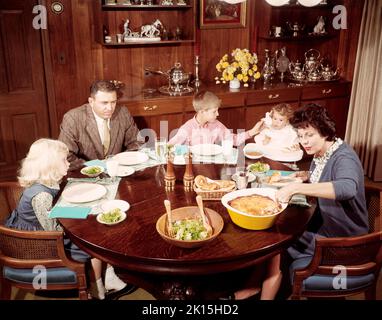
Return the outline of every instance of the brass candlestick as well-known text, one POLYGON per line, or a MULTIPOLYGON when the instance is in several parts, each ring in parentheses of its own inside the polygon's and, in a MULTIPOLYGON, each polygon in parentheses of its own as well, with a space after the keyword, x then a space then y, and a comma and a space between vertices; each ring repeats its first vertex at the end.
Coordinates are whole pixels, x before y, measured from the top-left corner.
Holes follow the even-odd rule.
POLYGON ((192 157, 191 153, 188 153, 186 156, 186 167, 183 179, 184 186, 186 190, 191 190, 193 185, 194 177, 194 176, 192 168, 192 157))
POLYGON ((167 159, 167 165, 165 177, 165 186, 166 190, 170 191, 174 190, 176 179, 173 163, 173 158, 172 156, 168 156, 167 159))
POLYGON ((199 64, 200 66, 199 60, 199 56, 197 56, 199 55, 195 56, 195 76, 194 85, 197 90, 200 87, 201 83, 200 79, 199 78, 199 64))

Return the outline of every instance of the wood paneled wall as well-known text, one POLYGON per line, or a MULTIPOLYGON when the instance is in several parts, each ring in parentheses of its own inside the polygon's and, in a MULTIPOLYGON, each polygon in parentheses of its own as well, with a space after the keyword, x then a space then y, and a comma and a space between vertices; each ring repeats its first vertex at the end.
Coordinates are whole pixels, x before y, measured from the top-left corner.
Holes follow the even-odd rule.
MULTIPOLYGON (((156 75, 145 77, 143 68, 148 67, 165 71, 171 68, 175 62, 180 61, 187 72, 194 72, 194 44, 168 45, 115 48, 107 48, 95 41, 95 15, 100 13, 95 11, 94 0, 60 0, 64 5, 64 13, 57 15, 49 10, 48 31, 50 52, 52 63, 55 111, 58 125, 65 112, 87 101, 89 86, 92 81, 99 78, 120 80, 126 84, 125 95, 133 98, 145 88, 156 88, 160 85, 166 83, 166 79, 156 75)), ((246 28, 222 29, 200 29, 200 75, 203 82, 211 82, 217 74, 215 66, 223 54, 231 52, 235 48, 257 48, 259 52, 259 65, 263 64, 263 50, 267 47, 274 49, 282 46, 277 43, 265 42, 258 38, 254 46, 255 32, 268 28, 270 16, 269 8, 265 9, 264 0, 248 0, 246 28)), ((333 57, 337 57, 338 63, 344 70, 344 74, 348 80, 352 80, 359 28, 359 22, 362 16, 362 8, 363 0, 355 1, 345 0, 344 3, 348 10, 349 30, 342 30, 338 39, 331 40, 320 46, 333 57)), ((58 135, 57 124, 52 126, 52 134, 54 138, 58 135)), ((113 23, 123 19, 123 12, 118 12, 116 19, 113 23)), ((53 0, 44 0, 49 9, 53 0)), ((291 58, 295 59, 296 53, 291 52, 291 58)))

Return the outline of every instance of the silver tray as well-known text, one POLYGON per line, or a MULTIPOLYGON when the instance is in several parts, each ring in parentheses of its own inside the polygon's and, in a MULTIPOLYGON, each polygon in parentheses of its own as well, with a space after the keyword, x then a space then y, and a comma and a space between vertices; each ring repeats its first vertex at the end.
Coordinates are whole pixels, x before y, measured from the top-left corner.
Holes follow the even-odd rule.
POLYGON ((329 82, 333 82, 338 81, 342 78, 339 76, 337 76, 329 80, 322 79, 316 80, 310 80, 306 79, 302 80, 295 79, 295 78, 291 76, 286 76, 287 80, 293 81, 301 83, 314 83, 329 82))
POLYGON ((181 95, 190 93, 194 91, 194 89, 190 87, 186 86, 187 87, 180 87, 180 91, 176 91, 172 89, 168 86, 163 86, 158 89, 162 94, 164 94, 172 96, 181 96, 181 95))

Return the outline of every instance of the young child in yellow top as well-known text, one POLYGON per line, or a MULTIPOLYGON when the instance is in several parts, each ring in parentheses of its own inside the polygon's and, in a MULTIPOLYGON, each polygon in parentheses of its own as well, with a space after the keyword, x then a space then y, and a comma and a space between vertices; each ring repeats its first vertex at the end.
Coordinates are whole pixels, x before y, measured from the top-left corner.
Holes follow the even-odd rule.
POLYGON ((214 93, 207 91, 201 91, 194 96, 193 102, 193 106, 196 113, 194 117, 181 126, 175 136, 169 140, 169 144, 173 145, 178 144, 192 145, 201 144, 213 144, 232 137, 234 146, 239 145, 260 132, 259 129, 261 125, 260 123, 256 124, 253 128, 247 131, 236 134, 234 134, 223 124, 217 120, 219 114, 218 110, 221 105, 221 101, 214 93))
POLYGON ((289 104, 282 103, 277 105, 273 107, 269 114, 268 112, 265 118, 259 121, 261 130, 261 131, 255 138, 255 142, 260 146, 273 147, 285 151, 296 151, 300 149, 298 142, 297 133, 289 123, 289 119, 293 114, 293 110, 289 104))

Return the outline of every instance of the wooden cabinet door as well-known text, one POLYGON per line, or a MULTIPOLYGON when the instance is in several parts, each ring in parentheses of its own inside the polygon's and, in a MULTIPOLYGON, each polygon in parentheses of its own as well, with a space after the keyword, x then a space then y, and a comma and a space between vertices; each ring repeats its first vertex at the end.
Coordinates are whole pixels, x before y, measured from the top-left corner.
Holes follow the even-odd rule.
POLYGON ((348 112, 349 104, 349 97, 340 97, 336 98, 321 100, 312 100, 302 101, 302 105, 310 103, 315 103, 320 105, 326 107, 331 118, 335 121, 336 127, 337 136, 343 139, 345 137, 347 121, 348 112))
POLYGON ((0 178, 14 176, 20 160, 24 158, 30 146, 37 138, 49 136, 49 123, 41 39, 41 31, 33 28, 32 21, 35 16, 32 12, 33 6, 38 4, 38 0, 0 0, 0 47, 0 178))

